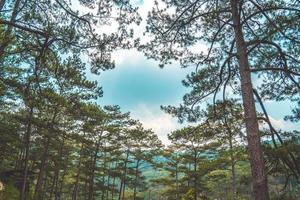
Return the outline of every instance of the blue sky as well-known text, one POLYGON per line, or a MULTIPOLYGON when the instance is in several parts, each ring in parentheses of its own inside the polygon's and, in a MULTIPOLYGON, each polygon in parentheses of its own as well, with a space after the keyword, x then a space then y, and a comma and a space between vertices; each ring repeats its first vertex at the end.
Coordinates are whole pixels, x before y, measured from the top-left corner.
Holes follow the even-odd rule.
POLYGON ((121 62, 119 62, 114 70, 103 72, 98 80, 104 91, 104 97, 98 102, 106 104, 111 103, 121 105, 124 110, 131 109, 137 105, 142 104, 157 106, 164 104, 177 104, 182 100, 182 96, 189 90, 181 85, 181 80, 184 79, 189 69, 185 69, 181 68, 177 65, 173 65, 167 66, 163 69, 159 68, 157 63, 151 60, 147 60, 141 53, 134 50, 129 51, 131 52, 120 53, 124 58, 124 53, 126 58, 121 62))
MULTIPOLYGON (((167 139, 167 134, 176 129, 182 127, 174 118, 160 110, 160 105, 177 105, 182 102, 182 97, 189 90, 180 83, 192 69, 183 69, 178 65, 175 64, 167 66, 163 69, 158 68, 158 63, 152 60, 147 60, 143 53, 132 50, 121 50, 113 53, 113 58, 116 62, 116 68, 110 71, 102 72, 100 76, 94 76, 90 78, 98 80, 104 91, 104 96, 97 102, 101 105, 120 105, 123 112, 131 112, 132 117, 141 121, 146 128, 152 128, 164 143, 169 143, 167 139)), ((264 103, 267 109, 274 127, 286 130, 297 128, 297 125, 284 121, 283 117, 291 112, 292 106, 291 102, 274 102, 270 101, 264 103)), ((153 1, 134 0, 140 6, 139 11, 143 19, 146 19, 147 14, 153 5, 153 1)), ((135 33, 141 36, 144 30, 145 21, 143 21, 139 27, 135 27, 135 33)), ((205 50, 205 47, 201 46, 197 46, 196 50, 205 50)), ((115 26, 110 26, 105 28, 113 30, 115 26)), ((259 112, 261 110, 257 104, 259 112)))
POLYGON ((135 50, 122 50, 114 53, 114 58, 116 62, 116 68, 112 70, 103 72, 98 76, 94 76, 93 78, 98 80, 103 89, 104 93, 103 97, 98 100, 99 105, 120 105, 123 112, 131 112, 132 117, 141 121, 146 128, 152 128, 166 144, 167 142, 167 134, 183 125, 178 124, 176 119, 160 110, 160 105, 178 105, 182 100, 184 94, 190 90, 184 87, 181 82, 192 69, 185 69, 176 64, 167 66, 162 69, 158 67, 158 63, 152 60, 148 60, 142 53, 135 50))

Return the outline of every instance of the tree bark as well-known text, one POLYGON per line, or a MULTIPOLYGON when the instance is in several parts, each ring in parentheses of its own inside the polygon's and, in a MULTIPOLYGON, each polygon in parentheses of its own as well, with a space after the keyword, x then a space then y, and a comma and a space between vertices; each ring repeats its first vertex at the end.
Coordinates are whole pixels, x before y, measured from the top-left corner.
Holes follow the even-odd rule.
POLYGON ((253 95, 253 88, 251 78, 251 73, 248 58, 247 51, 247 47, 245 42, 240 18, 239 7, 240 0, 231 0, 232 17, 235 35, 235 40, 238 57, 239 70, 241 79, 241 85, 243 102, 245 119, 247 136, 249 153, 250 159, 251 170, 253 179, 253 188, 254 198, 257 200, 265 200, 269 199, 268 191, 267 178, 264 165, 263 154, 262 149, 256 112, 255 103, 253 95))

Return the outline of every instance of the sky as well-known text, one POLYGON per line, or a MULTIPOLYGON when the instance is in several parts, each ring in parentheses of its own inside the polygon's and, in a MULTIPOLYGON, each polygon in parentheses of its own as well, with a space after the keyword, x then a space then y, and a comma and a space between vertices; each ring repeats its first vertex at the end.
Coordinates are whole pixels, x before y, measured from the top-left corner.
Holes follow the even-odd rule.
MULTIPOLYGON (((183 126, 178 123, 177 119, 163 112, 160 108, 161 105, 179 105, 182 101, 182 96, 190 90, 184 87, 181 82, 192 69, 183 69, 177 64, 169 65, 162 69, 158 67, 158 63, 153 60, 148 60, 143 53, 133 49, 130 50, 120 50, 113 53, 112 57, 116 64, 116 68, 112 70, 103 72, 98 76, 94 76, 93 79, 96 79, 103 88, 104 96, 97 101, 101 105, 120 105, 122 112, 130 112, 132 117, 141 121, 145 128, 151 128, 165 144, 169 144, 167 134, 183 126)), ((297 125, 284 121, 283 117, 291 113, 292 105, 290 102, 277 102, 267 101, 265 105, 274 127, 284 130, 289 130, 297 128, 297 125)), ((152 7, 154 1, 150 0, 145 1, 139 0, 134 1, 140 6, 139 11, 143 19, 147 18, 147 13, 152 7)), ((135 30, 136 34, 142 35, 145 24, 145 20, 135 30)), ((200 49, 205 51, 205 46, 201 45, 200 49)), ((114 30, 113 26, 107 28, 114 30)), ((257 106, 260 112, 259 106, 257 106)))
POLYGON ((165 113, 160 108, 161 105, 179 105, 182 101, 182 96, 190 90, 184 87, 181 82, 190 71, 192 69, 185 69, 175 64, 167 66, 162 69, 158 67, 158 63, 152 60, 148 60, 142 53, 135 50, 125 50, 123 51, 119 51, 114 54, 116 61, 116 68, 110 71, 106 71, 101 73, 97 80, 102 87, 104 94, 97 102, 101 105, 107 105, 109 104, 120 105, 123 112, 130 112, 132 117, 141 121, 145 128, 152 128, 154 132, 158 134, 159 138, 165 143, 168 143, 167 134, 176 129, 182 126, 178 123, 176 119, 165 113))

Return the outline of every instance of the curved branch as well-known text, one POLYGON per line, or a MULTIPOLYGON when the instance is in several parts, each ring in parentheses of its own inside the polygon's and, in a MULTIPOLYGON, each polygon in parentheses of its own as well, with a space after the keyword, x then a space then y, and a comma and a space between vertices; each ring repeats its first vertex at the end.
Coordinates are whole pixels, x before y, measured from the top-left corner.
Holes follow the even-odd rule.
POLYGON ((268 68, 253 69, 251 69, 251 72, 267 71, 280 71, 291 74, 298 76, 300 76, 300 73, 294 72, 288 69, 281 68, 271 67, 266 67, 268 68))
MULTIPOLYGON (((253 91, 253 92, 263 111, 265 118, 260 118, 262 119, 267 123, 272 134, 272 138, 275 148, 277 148, 277 146, 276 142, 274 138, 274 134, 275 134, 279 141, 281 145, 284 145, 284 143, 278 132, 276 131, 271 122, 269 118, 269 116, 263 103, 261 98, 258 93, 254 88, 253 91)), ((292 172, 293 170, 294 175, 297 177, 299 177, 300 171, 299 167, 297 163, 297 161, 295 157, 292 153, 289 152, 288 154, 291 158, 294 165, 297 171, 298 172, 295 172, 293 167, 292 166, 291 161, 286 158, 287 159, 283 159, 283 162, 289 167, 292 172)))
POLYGON ((263 8, 252 0, 249 1, 253 4, 253 5, 259 9, 259 10, 271 24, 276 30, 277 31, 283 36, 291 41, 298 43, 300 43, 300 41, 294 38, 292 38, 286 35, 275 23, 269 16, 265 13, 263 8))
POLYGON ((260 7, 261 6, 257 5, 255 6, 257 7, 259 6, 259 9, 258 11, 252 13, 246 17, 244 19, 241 23, 242 25, 252 18, 253 17, 259 14, 263 14, 264 16, 265 12, 271 11, 282 10, 287 10, 291 11, 300 12, 300 10, 295 8, 287 7, 281 7, 277 6, 277 7, 264 8, 264 9, 260 7))
POLYGON ((47 33, 40 30, 30 28, 30 27, 23 26, 13 22, 4 20, 2 19, 0 19, 0 24, 11 26, 19 29, 25 31, 35 34, 45 37, 48 37, 48 34, 47 33))

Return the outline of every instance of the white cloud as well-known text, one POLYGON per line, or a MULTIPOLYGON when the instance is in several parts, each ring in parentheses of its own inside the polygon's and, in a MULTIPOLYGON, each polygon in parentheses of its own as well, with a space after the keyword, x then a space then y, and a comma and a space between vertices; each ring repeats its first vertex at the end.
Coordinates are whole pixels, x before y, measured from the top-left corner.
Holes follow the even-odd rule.
POLYGON ((289 131, 297 129, 297 125, 296 124, 289 121, 286 121, 282 119, 276 119, 270 116, 269 117, 271 122, 275 129, 279 129, 285 131, 289 131))
POLYGON ((128 50, 122 50, 114 51, 112 54, 112 59, 115 61, 116 65, 120 66, 120 65, 124 64, 132 66, 137 66, 138 64, 140 65, 145 62, 146 62, 147 59, 146 58, 143 54, 142 52, 139 52, 135 49, 132 49, 128 50))
POLYGON ((136 108, 131 111, 132 117, 135 118, 139 119, 140 121, 146 129, 151 129, 157 134, 159 138, 163 143, 167 145, 171 143, 170 142, 167 137, 167 134, 181 127, 182 127, 182 125, 178 123, 176 118, 172 118, 171 115, 169 115, 165 113, 157 108, 144 104, 138 104, 136 108))
MULTIPOLYGON (((299 125, 296 124, 289 121, 286 121, 282 119, 277 119, 269 115, 269 118, 272 125, 276 130, 289 131, 295 130, 299 129, 299 125)), ((267 128, 269 128, 267 124, 265 123, 264 122, 263 128, 269 129, 267 128)))

